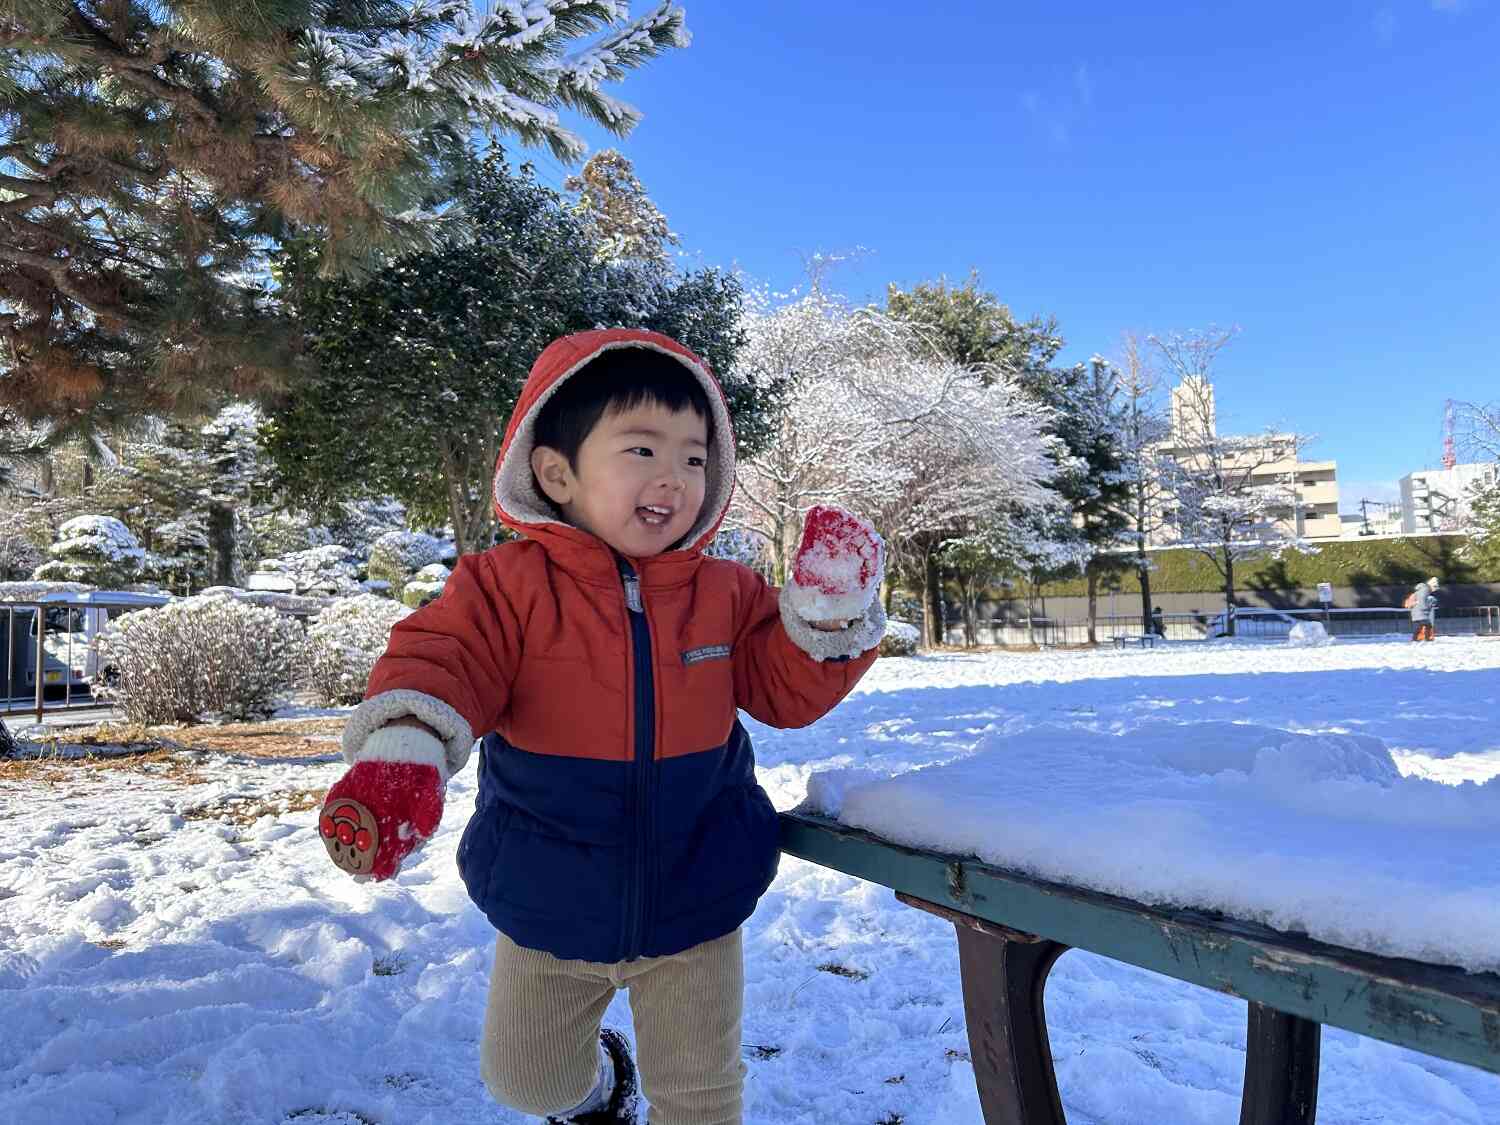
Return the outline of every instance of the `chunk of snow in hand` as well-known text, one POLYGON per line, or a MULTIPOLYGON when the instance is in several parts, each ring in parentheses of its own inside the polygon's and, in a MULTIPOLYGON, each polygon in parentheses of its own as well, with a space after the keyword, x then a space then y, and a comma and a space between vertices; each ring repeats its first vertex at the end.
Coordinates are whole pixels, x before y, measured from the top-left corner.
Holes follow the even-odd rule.
POLYGON ((839 508, 819 506, 810 510, 805 521, 801 544, 794 562, 791 589, 792 603, 798 614, 806 620, 819 621, 855 618, 863 614, 881 581, 883 541, 870 524, 839 508))

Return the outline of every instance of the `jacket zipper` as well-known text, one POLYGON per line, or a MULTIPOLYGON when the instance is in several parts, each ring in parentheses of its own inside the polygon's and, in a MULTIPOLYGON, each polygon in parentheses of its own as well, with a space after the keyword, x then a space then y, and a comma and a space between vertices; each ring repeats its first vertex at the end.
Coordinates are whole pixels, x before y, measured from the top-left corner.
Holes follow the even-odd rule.
POLYGON ((650 784, 655 745, 654 672, 651 657, 651 638, 638 576, 628 563, 620 560, 620 568, 632 638, 635 723, 634 768, 632 772, 629 811, 634 820, 634 878, 628 891, 623 961, 640 957, 644 941, 645 917, 648 902, 647 885, 653 788, 650 784))

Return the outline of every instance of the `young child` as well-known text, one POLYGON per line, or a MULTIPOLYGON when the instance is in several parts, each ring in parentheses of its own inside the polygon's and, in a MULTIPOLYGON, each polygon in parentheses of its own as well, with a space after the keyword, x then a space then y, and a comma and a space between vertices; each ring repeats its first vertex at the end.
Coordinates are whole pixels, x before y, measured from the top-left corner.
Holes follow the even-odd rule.
POLYGON ((635 1068, 623 1036, 600 1025, 614 992, 627 987, 652 1125, 728 1125, 742 1121, 742 924, 773 879, 779 857, 777 816, 755 777, 752 749, 736 709, 781 728, 808 725, 837 704, 873 662, 885 625, 879 598, 883 545, 868 525, 833 508, 810 512, 792 579, 779 594, 745 566, 703 555, 729 505, 735 472, 732 426, 721 390, 705 364, 680 343, 648 331, 608 329, 560 338, 539 355, 512 415, 497 465, 493 492, 499 518, 524 538, 460 560, 440 598, 398 624, 343 737, 350 769, 330 790, 320 827, 331 856, 344 869, 385 879, 439 825, 445 781, 465 764, 476 735, 482 736, 477 803, 457 851, 461 875, 472 898, 498 930, 481 1050, 482 1077, 498 1102, 553 1121, 598 1124, 634 1121, 635 1068))

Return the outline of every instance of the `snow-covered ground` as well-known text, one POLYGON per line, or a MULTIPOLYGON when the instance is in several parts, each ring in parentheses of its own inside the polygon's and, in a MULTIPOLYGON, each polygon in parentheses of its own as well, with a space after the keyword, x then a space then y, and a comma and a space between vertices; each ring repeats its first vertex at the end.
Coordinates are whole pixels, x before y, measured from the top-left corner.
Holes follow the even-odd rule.
MULTIPOLYGON (((392 885, 354 884, 327 863, 310 809, 240 824, 194 812, 210 805, 230 810, 327 785, 341 772, 330 741, 325 761, 220 760, 198 781, 158 771, 79 771, 64 785, 0 782, 0 1003, 7 1047, 0 1062, 0 1123, 402 1125, 526 1121, 488 1101, 474 1061, 492 936, 466 899, 452 857, 473 793, 472 769, 453 781, 444 828, 392 885)), ((1159 763, 1172 724, 1185 756, 1211 752, 1214 724, 1248 724, 1315 736, 1363 735, 1365 752, 1383 747, 1403 778, 1443 781, 1454 803, 1481 802, 1500 767, 1500 641, 1443 638, 1433 644, 1341 641, 1325 648, 1198 642, 1153 651, 956 655, 881 661, 840 709, 807 731, 753 728, 763 782, 782 809, 802 801, 811 773, 848 767, 886 773, 1027 749, 1022 734, 1038 728, 1058 754, 1069 732, 1094 749, 1106 736, 1146 747, 1159 763)), ((972 1125, 981 1119, 972 1084, 951 926, 896 903, 890 892, 790 858, 747 927, 747 1121, 753 1125, 972 1125)), ((1054 969, 1046 998, 1060 1085, 1072 1125, 1234 1121, 1243 1064, 1244 1003, 1075 951, 1054 969)), ((1474 1123, 1500 1120, 1500 1078, 1337 1031, 1324 1030, 1319 1123, 1474 1123)), ((628 1027, 628 1002, 622 994, 607 1019, 628 1027)), ((1243 745, 1222 739, 1231 766, 1244 760, 1243 745)), ((1392 836, 1412 831, 1389 817, 1392 836)))

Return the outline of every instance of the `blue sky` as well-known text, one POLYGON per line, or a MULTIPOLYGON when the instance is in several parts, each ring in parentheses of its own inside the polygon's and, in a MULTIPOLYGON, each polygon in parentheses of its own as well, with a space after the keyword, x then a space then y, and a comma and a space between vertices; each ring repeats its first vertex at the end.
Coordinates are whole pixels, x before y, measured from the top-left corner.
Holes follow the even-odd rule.
MULTIPOLYGON (((1220 418, 1234 430, 1283 424, 1319 436, 1309 456, 1338 459, 1346 508, 1363 496, 1388 496, 1398 476, 1439 462, 1444 400, 1500 397, 1500 0, 1303 0, 1299 3, 928 3, 684 0, 694 46, 656 60, 617 89, 647 116, 623 143, 585 128, 590 144, 619 146, 697 261, 736 266, 777 289, 798 283, 806 254, 865 248, 831 283, 856 299, 879 299, 887 283, 965 277, 971 268, 1019 316, 1054 314, 1068 343, 1065 361, 1114 352, 1124 329, 1158 333, 1216 324, 1241 326, 1217 373, 1220 418)), ((565 172, 546 157, 542 177, 556 184, 565 172)))

